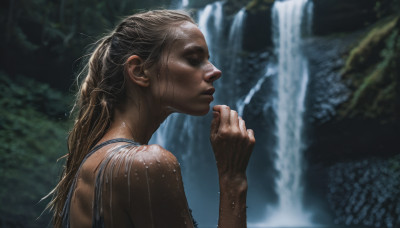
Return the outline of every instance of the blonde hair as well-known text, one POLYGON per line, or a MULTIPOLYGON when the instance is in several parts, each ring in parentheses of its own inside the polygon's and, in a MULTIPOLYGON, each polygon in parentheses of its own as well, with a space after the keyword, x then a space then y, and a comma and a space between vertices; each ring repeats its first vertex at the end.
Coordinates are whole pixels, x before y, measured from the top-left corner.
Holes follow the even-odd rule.
POLYGON ((64 156, 67 160, 59 182, 51 193, 53 197, 48 206, 53 212, 53 227, 61 227, 64 207, 71 185, 81 163, 92 147, 96 145, 106 132, 113 118, 114 107, 125 100, 125 84, 124 65, 128 57, 132 55, 139 55, 144 61, 144 68, 152 66, 156 64, 161 65, 160 56, 174 40, 172 28, 184 22, 194 23, 193 19, 185 12, 173 10, 154 10, 125 17, 116 28, 109 34, 105 36, 95 43, 96 46, 83 72, 87 74, 79 89, 73 111, 76 115, 74 125, 69 134, 68 141, 68 154, 64 156))

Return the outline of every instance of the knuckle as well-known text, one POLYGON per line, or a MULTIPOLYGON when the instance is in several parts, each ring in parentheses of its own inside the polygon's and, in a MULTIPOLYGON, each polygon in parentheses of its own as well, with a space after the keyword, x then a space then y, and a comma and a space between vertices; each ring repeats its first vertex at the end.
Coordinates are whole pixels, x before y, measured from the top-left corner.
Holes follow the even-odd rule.
POLYGON ((254 137, 251 137, 249 140, 249 144, 252 145, 254 145, 256 141, 254 137))
POLYGON ((218 134, 220 138, 225 138, 229 136, 229 131, 225 128, 224 128, 220 130, 218 134))
POLYGON ((242 137, 242 133, 238 130, 234 130, 233 132, 232 130, 232 138, 239 139, 243 138, 242 137))
POLYGON ((230 110, 229 106, 225 105, 221 105, 223 106, 221 108, 226 110, 230 111, 230 110))

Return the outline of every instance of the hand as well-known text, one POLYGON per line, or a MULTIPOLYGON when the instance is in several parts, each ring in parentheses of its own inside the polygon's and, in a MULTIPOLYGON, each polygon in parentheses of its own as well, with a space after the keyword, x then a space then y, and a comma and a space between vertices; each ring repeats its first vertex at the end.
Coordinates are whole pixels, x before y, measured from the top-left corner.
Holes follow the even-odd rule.
POLYGON ((225 178, 231 179, 242 178, 246 179, 245 173, 253 147, 255 143, 254 131, 246 128, 244 120, 240 117, 236 111, 232 110, 226 105, 217 105, 213 107, 213 113, 214 117, 211 124, 211 130, 210 139, 216 159, 220 179, 225 178))

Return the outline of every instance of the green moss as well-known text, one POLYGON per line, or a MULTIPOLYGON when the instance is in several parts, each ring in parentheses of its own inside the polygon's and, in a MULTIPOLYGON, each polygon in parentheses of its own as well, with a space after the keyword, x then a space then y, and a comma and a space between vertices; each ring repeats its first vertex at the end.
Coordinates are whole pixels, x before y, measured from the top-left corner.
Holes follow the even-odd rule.
POLYGON ((365 67, 369 59, 374 58, 374 54, 381 49, 384 43, 386 38, 391 34, 399 18, 393 18, 387 22, 387 20, 376 24, 370 31, 361 41, 358 46, 353 49, 350 53, 345 65, 344 73, 350 72, 359 68, 365 67))
POLYGON ((398 89, 400 80, 398 76, 400 55, 400 29, 399 16, 376 24, 360 43, 360 44, 351 51, 343 72, 347 78, 351 79, 354 90, 348 102, 343 105, 339 111, 340 117, 349 117, 362 116, 366 118, 377 118, 384 122, 393 120, 397 117, 396 112, 399 98, 398 89), (365 62, 369 64, 364 66, 365 62))
POLYGON ((251 0, 246 6, 246 10, 250 12, 265 11, 269 9, 270 9, 273 4, 275 0, 251 0))

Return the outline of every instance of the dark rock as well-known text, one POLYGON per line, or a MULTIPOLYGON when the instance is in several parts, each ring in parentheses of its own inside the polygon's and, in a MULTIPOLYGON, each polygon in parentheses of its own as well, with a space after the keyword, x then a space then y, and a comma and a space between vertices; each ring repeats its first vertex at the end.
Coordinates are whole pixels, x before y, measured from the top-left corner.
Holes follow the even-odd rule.
POLYGON ((340 121, 331 121, 318 126, 313 126, 312 139, 306 153, 306 158, 309 163, 314 163, 333 164, 337 162, 345 161, 354 159, 358 159, 370 156, 385 157, 389 157, 400 153, 398 139, 400 132, 400 122, 382 124, 379 120, 347 119, 340 121))
POLYGON ((272 46, 272 29, 262 30, 264 32, 260 32, 260 28, 272 28, 271 8, 261 11, 249 12, 247 15, 244 30, 244 34, 246 34, 243 39, 243 48, 248 51, 260 51, 272 46))
POLYGON ((399 155, 388 159, 374 158, 366 159, 362 159, 355 161, 338 163, 328 168, 329 177, 327 197, 330 205, 335 214, 335 224, 358 225, 364 225, 376 227, 400 227, 400 217, 398 216, 400 211, 400 170, 398 166, 400 159, 399 155))
POLYGON ((319 35, 325 35, 333 33, 348 32, 356 30, 364 27, 368 24, 376 20, 376 15, 374 9, 376 0, 313 0, 314 4, 314 13, 313 28, 314 34, 319 35))

